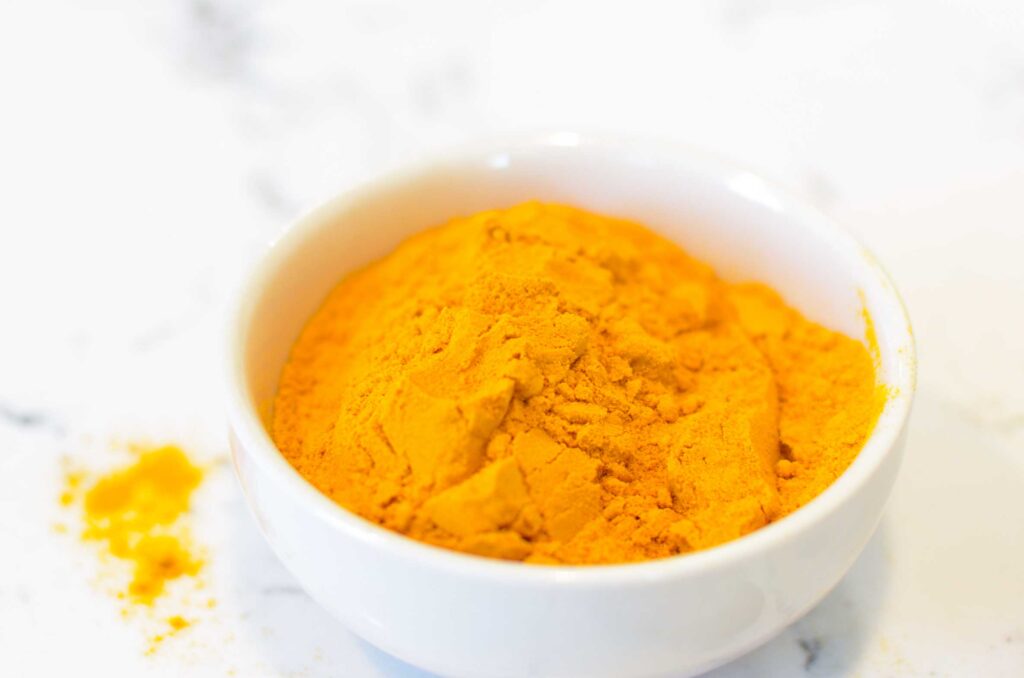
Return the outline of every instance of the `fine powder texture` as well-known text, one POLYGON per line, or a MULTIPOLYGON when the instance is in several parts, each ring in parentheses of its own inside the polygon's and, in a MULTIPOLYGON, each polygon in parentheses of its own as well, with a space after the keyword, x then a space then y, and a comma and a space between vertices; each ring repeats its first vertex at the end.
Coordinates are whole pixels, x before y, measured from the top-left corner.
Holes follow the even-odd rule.
POLYGON ((304 329, 285 365, 274 407, 272 437, 292 465, 319 490, 359 515, 412 538, 459 551, 536 563, 597 564, 660 558, 721 544, 783 517, 815 497, 849 466, 870 433, 885 401, 869 352, 861 343, 806 320, 764 285, 723 283, 708 266, 640 225, 558 205, 527 203, 509 209, 482 213, 415 235, 383 259, 343 279, 304 329))
MULTIPOLYGON (((183 527, 177 525, 180 516, 187 512, 191 495, 202 479, 202 470, 193 465, 181 449, 171 445, 145 451, 134 464, 103 477, 89 489, 84 498, 86 525, 83 538, 104 541, 110 554, 133 563, 133 575, 128 590, 130 601, 149 605, 164 592, 166 582, 180 577, 196 575, 202 562, 191 553, 183 527)), ((171 620, 172 629, 178 625, 171 620)))

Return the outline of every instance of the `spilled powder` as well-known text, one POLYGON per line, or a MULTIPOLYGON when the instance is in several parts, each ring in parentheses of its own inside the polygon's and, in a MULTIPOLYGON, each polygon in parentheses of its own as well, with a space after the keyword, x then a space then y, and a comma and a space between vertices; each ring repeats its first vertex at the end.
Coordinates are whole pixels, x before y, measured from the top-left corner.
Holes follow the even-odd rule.
POLYGON ((190 496, 202 478, 202 471, 192 464, 179 448, 167 446, 144 453, 135 464, 100 479, 86 492, 84 504, 87 525, 83 538, 102 541, 111 555, 132 562, 133 574, 127 593, 134 602, 150 604, 163 592, 167 582, 182 576, 195 575, 201 567, 201 561, 191 554, 179 530, 172 529, 179 517, 188 510, 190 496))
POLYGON ((168 630, 154 636, 150 640, 150 646, 145 654, 149 655, 154 654, 162 642, 182 630, 190 626, 190 622, 180 615, 174 615, 166 619, 168 630))
MULTIPOLYGON (((84 526, 81 536, 84 541, 99 543, 105 553, 129 564, 131 569, 130 579, 118 596, 133 606, 151 609, 159 598, 164 595, 169 581, 197 576, 204 563, 195 551, 185 520, 193 493, 203 479, 203 471, 178 447, 169 445, 142 450, 134 463, 87 483, 87 474, 80 470, 70 471, 65 474, 65 488, 59 498, 61 505, 70 506, 80 499, 84 526)), ((166 637, 187 627, 190 622, 180 614, 165 619, 167 631, 153 637, 150 652, 166 637)))

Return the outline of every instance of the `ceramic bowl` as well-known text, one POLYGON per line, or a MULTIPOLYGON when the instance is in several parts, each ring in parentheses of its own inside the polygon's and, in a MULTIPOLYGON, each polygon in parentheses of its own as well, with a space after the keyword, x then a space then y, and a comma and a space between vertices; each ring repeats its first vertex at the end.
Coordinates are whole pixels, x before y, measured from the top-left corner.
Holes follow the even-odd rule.
POLYGON ((272 548, 309 594, 359 636, 410 664, 451 676, 634 676, 689 675, 713 668, 767 641, 818 603, 850 568, 877 525, 899 468, 915 376, 914 347, 908 319, 893 285, 874 259, 849 235, 821 213, 747 171, 698 153, 654 143, 587 138, 569 132, 494 142, 434 159, 352 190, 302 218, 272 246, 241 293, 229 340, 227 396, 234 461, 246 498, 272 548), (724 279, 767 282, 810 318, 855 337, 865 337, 864 309, 871 315, 877 337, 879 373, 892 392, 873 434, 853 464, 831 487, 792 515, 733 542, 693 554, 636 564, 550 568, 491 560, 434 548, 385 530, 336 505, 307 482, 285 461, 268 436, 266 421, 282 365, 302 326, 344 274, 385 254, 410 234, 458 216, 533 199, 561 202, 642 222, 714 266, 724 279))

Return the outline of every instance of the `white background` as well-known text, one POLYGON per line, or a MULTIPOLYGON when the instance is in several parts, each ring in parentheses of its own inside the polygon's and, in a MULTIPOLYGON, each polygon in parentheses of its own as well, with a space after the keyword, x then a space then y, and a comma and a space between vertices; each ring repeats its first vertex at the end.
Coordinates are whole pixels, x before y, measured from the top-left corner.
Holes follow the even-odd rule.
POLYGON ((220 399, 220 336, 226 300, 248 264, 296 214, 335 192, 429 151, 497 132, 554 127, 646 133, 725 153, 804 194, 848 225, 887 264, 908 303, 920 347, 920 384, 904 470, 882 526, 851 573, 824 603, 770 644, 714 675, 1024 676, 1024 66, 1024 7, 1018 2, 898 2, 882 0, 740 0, 688 2, 300 2, 223 0, 0 2, 0 675, 84 675, 403 676, 419 674, 350 636, 302 593, 263 543, 230 471, 220 399), (196 623, 146 657, 145 650, 158 621, 144 614, 122 618, 110 581, 112 565, 53 524, 74 522, 58 506, 62 457, 95 469, 121 463, 129 441, 178 442, 212 468, 194 503, 193 526, 209 557, 200 592, 176 588, 159 613, 181 612, 196 623))

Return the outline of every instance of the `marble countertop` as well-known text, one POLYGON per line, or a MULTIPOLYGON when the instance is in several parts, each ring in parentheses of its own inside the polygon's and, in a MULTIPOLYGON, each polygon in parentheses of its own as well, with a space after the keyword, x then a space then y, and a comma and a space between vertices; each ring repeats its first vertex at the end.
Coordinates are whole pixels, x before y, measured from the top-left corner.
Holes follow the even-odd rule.
POLYGON ((858 0, 705 0, 687 3, 500 2, 157 0, 42 1, 0 4, 0 229, 0 675, 53 675, 100 665, 108 676, 423 676, 348 634, 301 591, 262 541, 230 470, 220 392, 220 335, 226 302, 244 270, 293 216, 332 192, 437 148, 498 132, 555 126, 655 134, 729 155, 808 196, 848 225, 888 266, 907 301, 919 341, 920 380, 906 463, 881 527, 852 571, 822 604, 768 645, 712 674, 718 678, 767 675, 1024 676, 1024 160, 1024 7, 1017 1, 949 2, 858 0), (119 602, 96 580, 104 563, 76 539, 57 533, 62 460, 98 469, 115 464, 126 442, 177 442, 212 468, 194 501, 196 539, 209 551, 203 586, 218 605, 148 656, 146 619, 122 618, 119 602))

